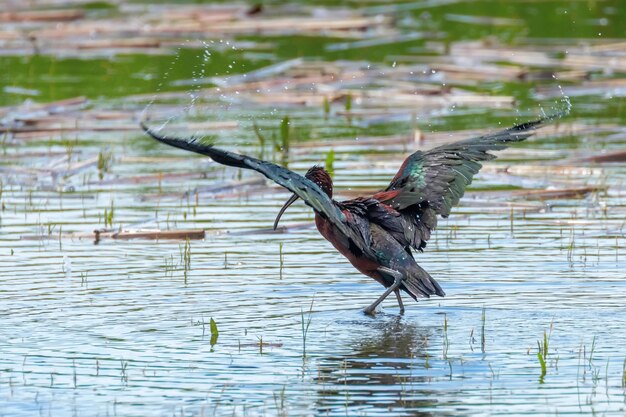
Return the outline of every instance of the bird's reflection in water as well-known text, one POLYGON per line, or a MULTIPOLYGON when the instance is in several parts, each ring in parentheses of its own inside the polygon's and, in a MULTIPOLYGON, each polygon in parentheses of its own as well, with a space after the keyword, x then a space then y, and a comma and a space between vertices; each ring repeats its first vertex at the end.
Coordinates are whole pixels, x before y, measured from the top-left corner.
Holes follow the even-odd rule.
POLYGON ((432 327, 420 327, 400 316, 381 317, 369 322, 362 333, 354 336, 354 350, 350 355, 322 358, 319 362, 318 372, 315 380, 319 387, 318 391, 317 410, 320 415, 333 415, 339 413, 343 415, 375 415, 382 412, 403 415, 409 414, 427 416, 432 413, 420 410, 434 408, 438 403, 435 391, 427 389, 432 374, 429 362, 428 344, 431 337, 436 337, 437 329, 432 327))

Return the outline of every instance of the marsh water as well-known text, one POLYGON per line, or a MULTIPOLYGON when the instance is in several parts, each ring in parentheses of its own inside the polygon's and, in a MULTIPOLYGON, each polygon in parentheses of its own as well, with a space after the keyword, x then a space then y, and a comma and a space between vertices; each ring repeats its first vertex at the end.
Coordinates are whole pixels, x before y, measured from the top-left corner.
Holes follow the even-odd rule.
MULTIPOLYGON (((262 33, 207 37, 203 46, 183 36, 159 54, 109 50, 86 54, 40 46, 38 53, 9 48, 4 35, 0 79, 3 129, 0 174, 0 416, 208 416, 317 415, 321 416, 432 415, 624 415, 626 411, 626 236, 626 166, 621 155, 626 138, 623 82, 624 6, 618 1, 426 1, 406 3, 346 2, 314 6, 273 5, 282 17, 306 12, 314 16, 387 16, 394 31, 383 43, 335 34, 262 33), (441 221, 427 248, 415 258, 446 289, 446 297, 409 302, 401 315, 393 298, 372 318, 360 311, 382 293, 382 286, 358 273, 314 228, 312 212, 302 203, 292 205, 276 233, 271 228, 275 215, 289 194, 252 173, 221 167, 206 159, 158 144, 142 134, 137 122, 144 117, 169 134, 202 134, 224 147, 285 163, 300 173, 315 163, 332 166, 339 200, 384 189, 408 153, 537 117, 572 105, 567 117, 487 163, 451 216, 441 221), (471 42, 485 42, 470 57, 497 44, 509 52, 471 74, 448 78, 424 70, 431 59, 447 69, 471 42), (428 90, 423 97, 450 94, 441 84, 482 97, 471 103, 450 99, 425 105, 394 102, 400 88, 428 90), (205 231, 203 239, 120 239, 115 232, 205 231), (564 64, 508 62, 515 50, 540 50, 564 64), (569 68, 568 51, 591 52, 592 61, 569 68), (304 77, 326 77, 326 71, 359 76, 297 84, 304 77), (236 73, 269 84, 238 90, 236 73), (503 78, 517 64, 532 76, 503 78), (508 96, 496 105, 483 97, 508 96), (276 69, 283 62, 290 75, 276 69), (495 71, 494 79, 477 76, 495 71), (335 97, 322 101, 319 92, 335 97)), ((150 5, 73 4, 93 19, 154 12, 150 5)), ((13 33, 13 23, 0 23, 5 33, 13 33)), ((171 10, 203 6, 180 4, 171 10)))

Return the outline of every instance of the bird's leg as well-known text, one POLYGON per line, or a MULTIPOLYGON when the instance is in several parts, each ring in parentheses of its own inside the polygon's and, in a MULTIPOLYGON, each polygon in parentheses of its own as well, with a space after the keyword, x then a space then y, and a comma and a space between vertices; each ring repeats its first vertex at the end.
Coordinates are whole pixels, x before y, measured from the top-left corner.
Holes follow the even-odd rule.
POLYGON ((405 310, 404 311, 404 307, 399 289, 395 289, 394 292, 396 296, 399 306, 400 310, 400 314, 403 314, 405 310))
POLYGON ((390 287, 373 303, 369 306, 367 307, 363 310, 365 314, 372 314, 376 308, 381 302, 385 300, 388 295, 396 288, 396 282, 399 286, 401 282, 401 279, 400 281, 394 282, 394 284, 390 287))
POLYGON ((372 314, 378 305, 384 301, 390 293, 398 289, 398 287, 402 284, 403 278, 402 274, 397 271, 384 267, 379 267, 378 270, 382 273, 390 275, 394 277, 394 283, 373 303, 367 307, 363 310, 365 314, 372 314))

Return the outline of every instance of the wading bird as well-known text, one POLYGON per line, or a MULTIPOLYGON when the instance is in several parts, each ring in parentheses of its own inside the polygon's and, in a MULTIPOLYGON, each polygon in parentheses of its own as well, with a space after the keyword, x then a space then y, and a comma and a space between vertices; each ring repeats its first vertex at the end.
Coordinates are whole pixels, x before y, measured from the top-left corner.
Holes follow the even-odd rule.
POLYGON ((219 149, 209 144, 200 143, 197 138, 174 138, 157 133, 142 123, 142 127, 149 136, 168 145, 208 156, 218 163, 229 166, 255 170, 293 193, 278 213, 274 225, 275 230, 282 215, 289 206, 299 198, 314 210, 317 229, 360 272, 374 279, 388 289, 373 303, 363 311, 370 315, 392 291, 396 295, 401 314, 404 310, 400 289, 416 300, 433 295, 444 296, 444 292, 436 281, 416 263, 411 249, 422 252, 437 223, 437 215, 447 218, 451 208, 457 204, 475 175, 482 166, 480 162, 495 158, 489 151, 505 149, 510 143, 524 140, 537 128, 546 122, 561 116, 557 114, 538 120, 520 124, 505 130, 437 147, 425 152, 417 151, 407 158, 387 188, 373 195, 340 202, 333 199, 333 184, 330 175, 322 167, 314 166, 303 176, 281 166, 252 157, 219 149))

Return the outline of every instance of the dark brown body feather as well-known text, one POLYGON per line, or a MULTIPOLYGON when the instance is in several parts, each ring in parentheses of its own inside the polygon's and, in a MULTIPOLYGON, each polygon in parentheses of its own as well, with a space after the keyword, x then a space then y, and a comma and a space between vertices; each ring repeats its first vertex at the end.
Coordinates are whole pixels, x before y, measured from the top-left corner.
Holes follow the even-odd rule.
POLYGON ((353 246, 350 240, 341 235, 326 218, 316 213, 315 222, 318 230, 340 253, 344 255, 357 270, 387 287, 391 286, 395 278, 380 271, 380 266, 400 272, 405 278, 405 282, 399 287, 414 299, 434 295, 445 296, 444 292, 436 281, 416 263, 411 252, 410 245, 411 240, 407 236, 407 231, 410 227, 401 213, 373 198, 358 198, 351 200, 337 203, 348 220, 358 231, 369 244, 370 252, 366 253, 353 246))

